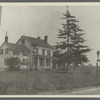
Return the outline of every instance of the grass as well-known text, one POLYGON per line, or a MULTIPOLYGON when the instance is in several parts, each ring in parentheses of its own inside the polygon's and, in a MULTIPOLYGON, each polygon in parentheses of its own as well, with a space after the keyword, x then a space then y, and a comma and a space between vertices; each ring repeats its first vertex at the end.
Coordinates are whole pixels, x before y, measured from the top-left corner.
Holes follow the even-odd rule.
POLYGON ((48 70, 34 71, 14 71, 0 72, 0 95, 24 95, 28 94, 33 95, 39 93, 52 91, 69 90, 75 88, 79 88, 95 86, 99 86, 100 84, 100 75, 98 72, 98 77, 94 70, 96 68, 92 68, 92 72, 89 68, 85 68, 85 67, 83 68, 79 68, 75 71, 70 70, 69 73, 65 73, 67 72, 63 70, 53 71, 48 70), (89 71, 91 72, 88 72, 89 71))

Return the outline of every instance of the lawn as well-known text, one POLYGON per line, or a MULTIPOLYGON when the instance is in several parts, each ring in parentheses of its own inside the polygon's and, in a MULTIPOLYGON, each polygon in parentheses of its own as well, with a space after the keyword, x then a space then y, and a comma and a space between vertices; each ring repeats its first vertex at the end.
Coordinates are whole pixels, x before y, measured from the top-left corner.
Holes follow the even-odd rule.
POLYGON ((99 86, 100 84, 100 78, 99 80, 100 75, 98 72, 98 76, 95 72, 95 70, 92 74, 92 72, 88 72, 88 70, 86 70, 87 72, 88 73, 84 72, 83 67, 82 71, 78 69, 77 70, 73 72, 71 71, 68 73, 65 72, 67 71, 61 70, 53 71, 49 70, 33 71, 14 71, 0 72, 0 95, 25 95, 27 94, 32 95, 36 95, 38 93, 47 92, 58 91, 65 90, 69 90, 75 88, 79 88, 95 86, 99 86))

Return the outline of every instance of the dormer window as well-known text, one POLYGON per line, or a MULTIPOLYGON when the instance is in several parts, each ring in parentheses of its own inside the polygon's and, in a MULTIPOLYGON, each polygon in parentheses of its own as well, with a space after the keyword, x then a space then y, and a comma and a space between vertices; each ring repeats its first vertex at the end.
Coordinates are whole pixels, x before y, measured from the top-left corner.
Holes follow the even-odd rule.
POLYGON ((25 39, 22 39, 21 42, 21 44, 25 44, 25 39))
POLYGON ((34 43, 30 45, 33 47, 34 50, 38 44, 36 43, 34 43))

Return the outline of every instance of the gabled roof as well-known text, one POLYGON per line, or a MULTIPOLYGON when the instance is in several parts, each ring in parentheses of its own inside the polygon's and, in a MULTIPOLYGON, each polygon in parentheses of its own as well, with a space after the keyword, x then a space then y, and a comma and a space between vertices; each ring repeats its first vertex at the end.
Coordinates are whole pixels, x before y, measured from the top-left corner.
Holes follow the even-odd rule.
POLYGON ((9 48, 11 50, 15 50, 25 52, 29 52, 29 51, 24 45, 20 45, 11 43, 6 43, 6 44, 9 48))
POLYGON ((42 39, 35 38, 27 36, 22 36, 18 41, 22 38, 25 37, 23 38, 27 39, 27 41, 31 44, 37 44, 37 46, 42 47, 53 49, 53 47, 49 44, 47 43, 42 39))

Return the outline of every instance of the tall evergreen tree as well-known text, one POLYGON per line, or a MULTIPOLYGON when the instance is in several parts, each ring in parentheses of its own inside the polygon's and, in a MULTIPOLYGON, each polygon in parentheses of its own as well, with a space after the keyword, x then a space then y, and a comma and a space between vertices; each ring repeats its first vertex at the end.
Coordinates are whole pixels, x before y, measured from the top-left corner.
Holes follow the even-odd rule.
POLYGON ((67 7, 66 13, 62 14, 64 15, 64 18, 61 18, 66 20, 64 24, 62 24, 62 29, 59 29, 58 39, 59 37, 61 41, 56 45, 56 49, 60 50, 59 51, 59 55, 60 55, 58 59, 59 64, 61 62, 62 65, 62 62, 64 67, 67 62, 67 71, 68 69, 70 64, 74 64, 75 65, 75 69, 78 65, 79 64, 81 64, 88 61, 88 59, 85 54, 85 53, 90 51, 89 47, 84 45, 85 40, 83 39, 83 35, 86 35, 83 32, 83 31, 78 24, 78 22, 80 21, 76 20, 75 16, 72 16, 69 11, 68 6, 67 7))

